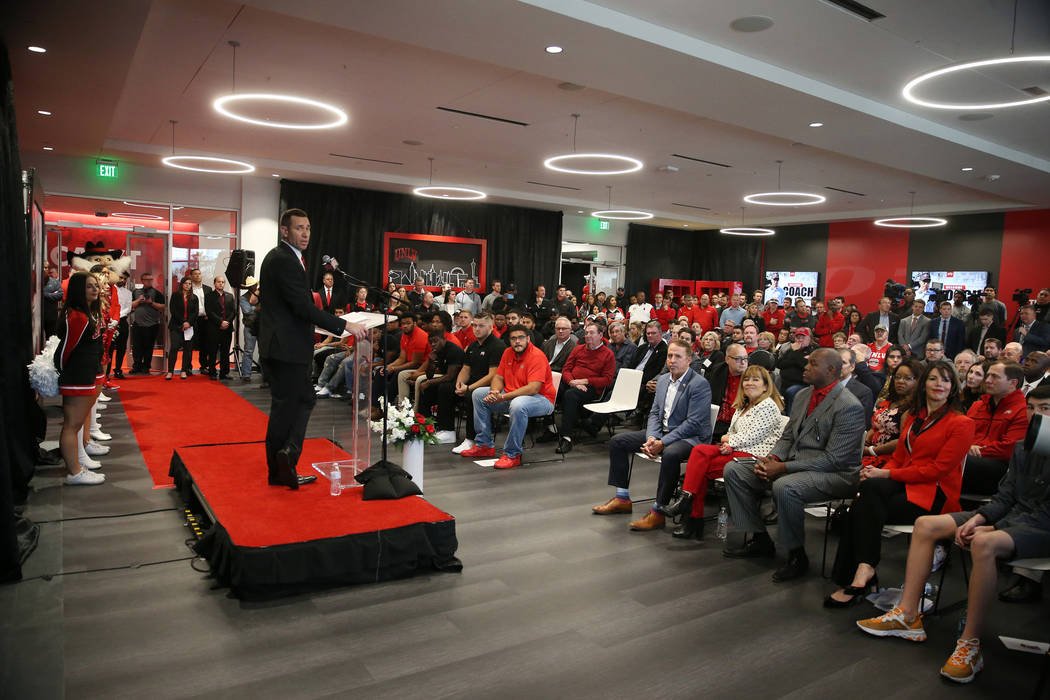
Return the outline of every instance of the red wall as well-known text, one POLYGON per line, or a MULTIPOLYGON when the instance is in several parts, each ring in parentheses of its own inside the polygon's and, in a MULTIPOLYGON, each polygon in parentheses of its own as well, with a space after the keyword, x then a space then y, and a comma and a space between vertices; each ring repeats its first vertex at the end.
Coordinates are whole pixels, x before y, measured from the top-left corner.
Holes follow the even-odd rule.
POLYGON ((1010 298, 1017 288, 1033 288, 1032 297, 1037 293, 1040 287, 1050 285, 1050 267, 1046 264, 1050 252, 1050 210, 1006 212, 1004 225, 1001 264, 999 272, 998 296, 1007 306, 1011 317, 1018 307, 1010 298))
POLYGON ((904 282, 907 273, 909 238, 909 229, 889 229, 875 226, 871 221, 849 221, 829 223, 825 291, 825 297, 830 298, 841 295, 862 309, 870 310, 877 306, 878 299, 882 297, 886 279, 891 278, 898 282, 904 282))

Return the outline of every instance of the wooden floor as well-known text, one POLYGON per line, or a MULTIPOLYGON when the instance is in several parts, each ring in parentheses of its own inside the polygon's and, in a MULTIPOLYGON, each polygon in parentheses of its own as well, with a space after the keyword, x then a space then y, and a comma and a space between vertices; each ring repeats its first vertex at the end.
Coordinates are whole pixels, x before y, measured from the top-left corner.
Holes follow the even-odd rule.
MULTIPOLYGON (((13 699, 88 698, 426 698, 463 697, 558 698, 848 698, 1030 697, 1042 659, 1007 651, 996 634, 1050 640, 1050 602, 1028 607, 995 603, 985 647, 986 670, 965 689, 940 680, 937 671, 953 649, 957 615, 928 619, 926 644, 867 637, 852 622, 875 613, 867 603, 847 611, 825 611, 820 604, 829 587, 816 572, 802 581, 773 585, 770 564, 724 559, 712 534, 701 543, 681 543, 666 532, 631 533, 625 516, 594 517, 589 508, 610 497, 604 444, 580 445, 567 460, 496 472, 450 454, 447 446, 426 448, 426 498, 455 516, 463 571, 335 590, 262 604, 238 602, 185 562, 188 534, 171 489, 154 490, 116 395, 103 419, 114 449, 104 460, 107 483, 99 488, 63 488, 61 468, 45 467, 37 475, 27 514, 42 525, 40 546, 27 563, 24 582, 0 588, 0 697, 13 699), (75 519, 160 509, 154 513, 115 518, 75 519)), ((906 542, 887 540, 880 572, 884 585, 899 585, 906 542)), ((321 401, 311 422, 311 435, 324 436, 346 406, 339 401, 321 401)), ((634 497, 652 496, 656 467, 645 464, 635 471, 634 497)), ((269 407, 266 390, 239 382, 230 386, 264 410, 269 407)), ((815 565, 819 564, 822 524, 810 519, 808 548, 815 565)), ((946 598, 961 596, 960 573, 949 570, 946 598)), ((552 445, 526 450, 526 458, 553 457, 552 445)), ((57 421, 52 418, 48 437, 57 438, 57 421)))

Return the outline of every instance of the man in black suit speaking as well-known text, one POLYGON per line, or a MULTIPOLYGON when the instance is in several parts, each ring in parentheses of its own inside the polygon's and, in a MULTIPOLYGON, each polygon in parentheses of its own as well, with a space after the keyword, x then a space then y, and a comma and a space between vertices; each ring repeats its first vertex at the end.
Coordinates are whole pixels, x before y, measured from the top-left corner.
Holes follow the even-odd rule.
POLYGON ((363 340, 367 332, 365 326, 347 322, 319 309, 314 305, 302 253, 307 248, 310 237, 310 223, 306 212, 300 209, 289 209, 280 216, 280 243, 267 254, 261 266, 260 279, 261 301, 258 320, 260 357, 269 376, 272 402, 266 436, 266 454, 270 485, 284 485, 293 489, 315 480, 316 476, 298 476, 296 468, 310 415, 316 399, 311 380, 311 362, 313 351, 313 329, 315 325, 337 335, 348 329, 358 340, 363 340))

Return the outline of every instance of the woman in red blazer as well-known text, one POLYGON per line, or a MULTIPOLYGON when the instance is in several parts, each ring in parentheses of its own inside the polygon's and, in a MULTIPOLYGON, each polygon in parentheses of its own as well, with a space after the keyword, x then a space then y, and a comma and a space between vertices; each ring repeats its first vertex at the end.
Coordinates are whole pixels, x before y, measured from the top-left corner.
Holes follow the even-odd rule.
POLYGON ((866 466, 861 469, 859 494, 846 517, 831 578, 842 587, 825 598, 824 605, 830 608, 848 607, 862 598, 867 590, 877 584, 876 569, 880 559, 881 530, 885 524, 912 524, 919 516, 959 511, 963 461, 974 438, 974 422, 958 411, 959 380, 952 364, 943 360, 928 364, 921 378, 909 411, 904 419, 896 449, 884 468, 866 466))

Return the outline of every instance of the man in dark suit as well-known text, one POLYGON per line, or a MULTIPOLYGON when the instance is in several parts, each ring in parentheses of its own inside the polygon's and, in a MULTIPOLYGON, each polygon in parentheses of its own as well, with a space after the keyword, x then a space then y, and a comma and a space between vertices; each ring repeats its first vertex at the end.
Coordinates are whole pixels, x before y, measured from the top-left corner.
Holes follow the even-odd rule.
POLYGON ((281 242, 267 254, 261 266, 260 285, 264 298, 258 312, 260 357, 269 378, 272 402, 266 436, 266 454, 270 485, 285 485, 293 489, 315 480, 315 476, 299 476, 296 471, 309 418, 316 399, 310 376, 314 325, 336 334, 349 330, 359 342, 366 340, 367 332, 364 326, 348 322, 324 312, 314 306, 302 254, 310 240, 310 220, 302 209, 288 209, 280 217, 281 242))
POLYGON ((199 369, 202 374, 206 372, 208 368, 212 366, 212 359, 208 357, 209 347, 208 339, 209 335, 208 321, 205 309, 207 296, 211 293, 212 288, 202 282, 202 271, 198 268, 194 268, 189 271, 189 276, 191 280, 193 293, 197 298, 198 315, 192 322, 194 327, 193 348, 198 351, 198 359, 199 369))
POLYGON ((225 278, 218 276, 213 279, 214 288, 206 296, 205 304, 208 321, 209 344, 208 356, 212 364, 206 368, 208 376, 212 379, 228 379, 229 371, 229 357, 234 323, 238 310, 236 301, 232 294, 225 291, 225 278), (218 362, 218 374, 214 367, 218 362))
POLYGON ((331 272, 325 272, 323 276, 323 282, 322 287, 318 291, 320 298, 322 310, 333 315, 344 310, 347 303, 345 296, 342 291, 336 288, 334 282, 334 274, 331 272))
POLYGON ((577 344, 577 339, 572 333, 572 327, 569 319, 563 316, 557 318, 554 325, 554 335, 543 343, 542 349, 548 360, 552 372, 561 372, 567 359, 577 344))
POLYGON ((896 344, 898 340, 898 330, 901 319, 891 312, 891 300, 887 297, 882 297, 879 302, 878 309, 866 315, 857 328, 865 343, 872 343, 875 339, 875 326, 884 325, 888 330, 890 343, 896 344))
POLYGON ((857 367, 856 355, 851 349, 843 348, 838 350, 843 361, 843 365, 839 380, 858 401, 863 409, 865 428, 870 429, 875 400, 875 395, 869 387, 854 374, 857 367))
POLYGON ((644 427, 645 417, 651 404, 653 395, 656 389, 656 379, 666 363, 667 345, 662 336, 662 329, 659 321, 650 321, 645 328, 645 337, 646 343, 637 349, 630 368, 643 371, 637 414, 640 424, 644 427))
POLYGON ((728 430, 735 410, 734 404, 739 388, 742 375, 749 365, 749 357, 744 346, 732 342, 726 349, 725 361, 712 366, 705 375, 711 385, 712 403, 720 407, 713 428, 712 441, 719 441, 728 430))
POLYGON ((931 320, 928 326, 928 340, 940 340, 944 349, 944 355, 948 360, 953 360, 956 354, 964 348, 966 336, 965 325, 962 321, 952 315, 952 302, 942 301, 938 307, 938 315, 931 320))
POLYGON ((976 312, 978 323, 970 331, 967 336, 966 347, 980 355, 983 354, 984 341, 990 338, 998 339, 1000 347, 1006 345, 1006 332, 1004 328, 994 323, 994 311, 988 307, 982 307, 976 312))
POLYGON ((1035 351, 1047 351, 1050 347, 1050 324, 1036 320, 1036 311, 1034 306, 1026 305, 1020 309, 1018 324, 1013 334, 1012 341, 1022 344, 1022 358, 1035 351))
POLYGON ((1050 385, 1050 355, 1041 351, 1033 351, 1026 356, 1021 364, 1024 377, 1024 382, 1021 388, 1023 394, 1027 397, 1032 390, 1050 385))

